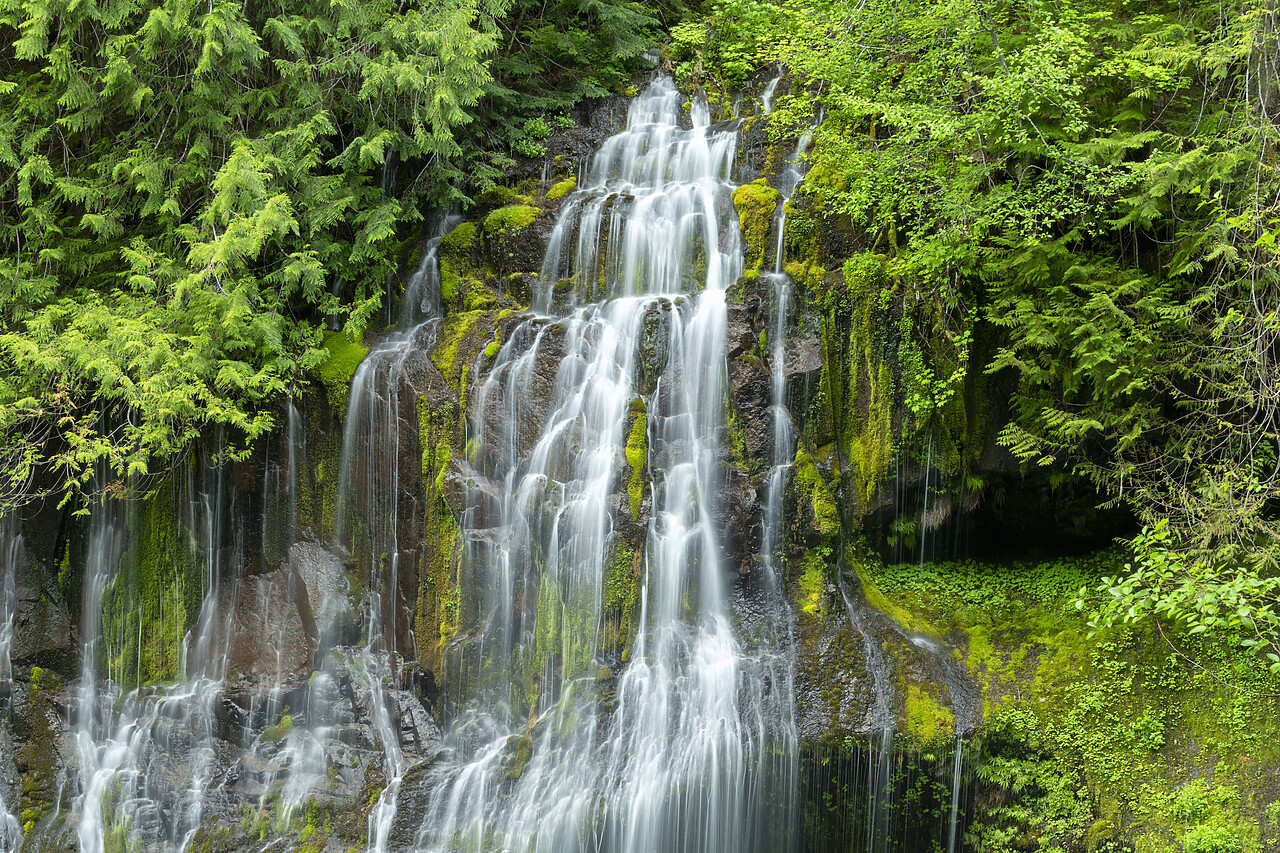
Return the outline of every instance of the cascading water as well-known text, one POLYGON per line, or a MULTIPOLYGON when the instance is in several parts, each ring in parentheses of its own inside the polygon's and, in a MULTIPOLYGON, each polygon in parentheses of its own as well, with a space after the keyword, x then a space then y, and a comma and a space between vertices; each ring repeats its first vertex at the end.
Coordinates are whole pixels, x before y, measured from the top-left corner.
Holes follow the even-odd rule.
POLYGON ((169 851, 186 849, 200 825, 216 752, 217 707, 222 685, 227 627, 218 616, 217 598, 223 575, 221 549, 227 515, 218 468, 213 488, 201 491, 193 481, 187 483, 186 530, 205 558, 204 592, 198 617, 187 637, 176 640, 182 650, 181 683, 157 688, 124 685, 120 671, 112 670, 112 639, 120 649, 124 638, 103 635, 103 606, 129 546, 127 530, 139 528, 130 522, 127 508, 112 501, 99 501, 91 513, 85 577, 82 631, 85 638, 80 685, 74 718, 80 767, 80 820, 78 831, 80 853, 103 853, 128 839, 169 851), (99 663, 107 663, 107 671, 99 673, 99 663))
POLYGON ((364 642, 351 667, 369 701, 372 727, 382 748, 387 782, 369 814, 369 848, 378 853, 386 851, 406 763, 387 688, 397 686, 402 676, 398 650, 413 640, 406 620, 401 621, 400 571, 405 549, 414 545, 402 545, 401 521, 403 441, 412 434, 417 396, 411 391, 411 375, 429 347, 440 314, 440 275, 437 257, 440 240, 457 222, 446 214, 438 218, 435 236, 429 241, 419 267, 407 283, 401 305, 399 331, 380 344, 361 363, 353 377, 345 421, 334 535, 340 547, 350 547, 364 562, 368 584, 364 605, 364 642))
POLYGON ((772 112, 777 88, 782 78, 781 71, 779 74, 770 80, 766 85, 761 94, 761 113, 767 116, 772 112))
MULTIPOLYGON (((15 513, 0 517, 0 697, 7 716, 12 701, 13 687, 11 656, 16 604, 15 584, 17 571, 22 554, 23 542, 19 519, 15 513)), ((5 796, 8 779, 0 781, 0 851, 15 851, 21 846, 23 839, 21 826, 17 818, 10 810, 5 796)), ((0 722, 0 744, 4 749, 5 757, 12 754, 8 741, 9 733, 8 726, 0 722)), ((0 765, 8 767, 7 757, 0 765)))
MULTIPOLYGON (((726 287, 738 279, 742 261, 727 181, 736 145, 736 128, 709 128, 706 103, 693 104, 690 127, 680 127, 681 97, 669 79, 659 78, 632 103, 626 129, 605 142, 581 186, 569 197, 550 240, 534 308, 544 314, 509 335, 479 393, 472 426, 484 441, 473 460, 482 471, 469 505, 486 508, 463 520, 469 576, 484 578, 480 636, 458 651, 454 689, 463 706, 447 738, 456 763, 434 795, 416 843, 422 848, 527 851, 785 851, 794 837, 795 739, 788 655, 764 637, 753 647, 736 637, 717 521, 725 387, 726 287), (605 587, 619 564, 640 576, 631 633, 621 644, 603 643, 605 587), (629 513, 610 502, 623 460, 638 441, 648 450, 629 513), (559 361, 543 417, 527 396, 532 367, 544 347, 559 361), (624 514, 634 520, 649 509, 633 560, 623 543, 624 514)), ((788 607, 774 581, 763 591, 774 614, 788 607)))

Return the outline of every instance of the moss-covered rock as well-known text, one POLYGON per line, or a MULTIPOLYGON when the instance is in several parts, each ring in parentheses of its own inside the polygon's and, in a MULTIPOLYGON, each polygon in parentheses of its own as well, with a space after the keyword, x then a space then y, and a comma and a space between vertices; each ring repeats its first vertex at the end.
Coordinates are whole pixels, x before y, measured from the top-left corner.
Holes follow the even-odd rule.
POLYGON ((625 455, 630 471, 628 483, 628 504, 632 519, 639 519, 647 481, 648 451, 648 412, 643 398, 636 397, 631 406, 631 424, 625 447, 625 455))
POLYGON ((927 685, 915 684, 908 684, 904 692, 905 707, 904 718, 904 734, 917 748, 926 748, 939 746, 951 741, 955 733, 955 721, 953 712, 938 701, 927 685))
POLYGON ((547 192, 545 197, 547 201, 557 201, 575 189, 577 185, 577 181, 576 177, 570 177, 553 185, 547 192))
POLYGON ((485 218, 484 227, 486 234, 492 235, 504 230, 521 231, 533 224, 540 212, 539 208, 531 205, 521 204, 514 204, 494 210, 485 218))
MULTIPOLYGON (((1279 800, 1280 745, 1270 733, 1280 721, 1280 679, 1226 637, 1207 638, 1156 625, 1094 634, 1074 602, 1077 592, 1117 568, 1124 555, 1112 551, 1083 558, 1035 564, 953 564, 867 565, 875 583, 900 611, 959 643, 958 661, 980 685, 983 707, 982 806, 969 830, 972 838, 987 845, 1014 833, 1029 845, 1055 843, 1070 849, 1105 850, 1108 844, 1135 845, 1137 850, 1175 851, 1233 838, 1241 850, 1260 850, 1270 804, 1279 800)), ((947 739, 948 714, 927 684, 906 684, 905 729, 917 744, 947 739)))
POLYGON ((33 836, 37 831, 52 832, 54 828, 41 826, 43 819, 59 808, 58 779, 62 761, 58 748, 62 733, 57 701, 62 680, 52 671, 35 666, 30 669, 25 696, 15 689, 12 726, 20 745, 14 755, 14 766, 21 777, 20 797, 15 810, 24 834, 34 844, 33 836))
POLYGON ((132 535, 129 548, 123 554, 117 571, 102 596, 101 671, 109 671, 126 688, 157 681, 172 681, 184 677, 186 632, 196 622, 203 597, 205 563, 187 530, 178 503, 177 475, 165 478, 150 496, 129 505, 128 520, 132 535))
POLYGON ((769 239, 780 194, 762 178, 733 190, 732 199, 739 218, 739 230, 745 244, 745 270, 749 276, 759 272, 767 261, 771 260, 769 253, 770 244, 769 239))
POLYGON ((368 349, 361 342, 351 340, 343 331, 333 331, 325 334, 322 345, 328 356, 316 370, 316 374, 325 389, 331 406, 339 412, 345 412, 351 380, 360 363, 368 353, 368 349))

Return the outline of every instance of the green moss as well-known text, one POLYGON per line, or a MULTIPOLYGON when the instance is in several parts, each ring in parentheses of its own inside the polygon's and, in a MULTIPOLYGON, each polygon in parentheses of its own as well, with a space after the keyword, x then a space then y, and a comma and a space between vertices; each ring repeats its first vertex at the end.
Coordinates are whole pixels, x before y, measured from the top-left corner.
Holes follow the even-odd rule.
POLYGON ((499 306, 499 300, 496 294, 481 281, 477 279, 468 279, 460 282, 462 308, 466 312, 491 310, 499 306))
POLYGON ((546 199, 550 201, 558 200, 576 188, 576 177, 570 177, 553 185, 547 192, 546 199))
POLYGON ((58 782, 62 762, 58 751, 59 733, 52 722, 58 718, 57 694, 62 685, 56 672, 33 665, 27 701, 12 711, 14 730, 23 733, 24 739, 13 758, 21 776, 20 798, 16 810, 29 846, 33 846, 32 834, 44 816, 57 809, 61 791, 58 782))
POLYGON ((818 549, 809 549, 802 558, 802 567, 798 581, 799 599, 798 603, 802 613, 811 616, 820 616, 825 610, 826 599, 825 590, 828 580, 828 569, 822 551, 818 549))
POLYGON ((165 478, 149 497, 130 504, 130 528, 133 532, 129 549, 122 555, 118 570, 102 596, 102 637, 100 666, 126 687, 136 687, 146 683, 183 678, 185 636, 190 626, 195 623, 203 596, 205 561, 180 518, 175 475, 165 478))
POLYGON ((732 199, 739 216, 739 230, 746 244, 745 267, 748 272, 758 272, 764 265, 768 251, 768 237, 780 195, 778 191, 767 185, 765 179, 759 179, 749 184, 743 185, 733 191, 732 199))
MULTIPOLYGON (((970 830, 975 840, 990 844, 1016 830, 1031 848, 1050 841, 1096 851, 1122 841, 1140 851, 1180 851, 1198 843, 1210 850, 1223 839, 1238 839, 1241 851, 1257 849, 1268 802, 1274 799, 1268 779, 1280 762, 1280 745, 1271 733, 1280 721, 1280 708, 1272 697, 1280 690, 1280 681, 1225 637, 1191 636, 1167 625, 1160 631, 1142 627, 1094 635, 1073 603, 1078 590, 1117 570, 1125 555, 1108 551, 1085 558, 1037 564, 922 564, 883 567, 868 560, 865 568, 891 601, 937 632, 964 639, 962 660, 981 688, 987 753, 980 759, 985 786, 1002 793, 981 810, 970 830)), ((936 700, 907 688, 907 723, 921 736, 945 736, 945 715, 935 714, 936 700)))
POLYGON ((648 454, 647 433, 647 407, 642 398, 636 398, 631 407, 632 424, 625 448, 625 455, 631 471, 628 486, 629 508, 633 519, 639 518, 646 482, 648 454))
POLYGON ((514 204, 493 211, 485 218, 484 229, 486 234, 494 234, 503 230, 521 231, 529 227, 537 218, 540 212, 538 208, 531 205, 519 204, 514 204))
POLYGON ((325 333, 322 348, 329 354, 324 362, 316 369, 316 374, 324 387, 331 405, 336 412, 345 412, 350 384, 356 370, 369 351, 362 343, 350 340, 345 333, 338 331, 325 333))
POLYGON ((942 705, 925 687, 917 684, 908 684, 905 691, 904 730, 908 738, 919 748, 937 747, 954 738, 954 716, 951 710, 942 705))
POLYGON ((275 725, 271 726, 264 730, 261 736, 261 741, 265 743, 278 743, 291 733, 293 722, 287 708, 279 722, 275 725))
POLYGON ((449 316, 444 320, 436 344, 431 353, 432 360, 460 399, 465 399, 466 378, 472 361, 477 354, 482 351, 492 337, 491 328, 496 319, 492 312, 474 311, 449 316))
POLYGON ((471 222, 463 222, 458 225, 442 238, 438 250, 438 256, 442 261, 451 261, 457 263, 464 263, 468 262, 474 247, 477 234, 475 224, 471 222))
POLYGON ((508 766, 506 773, 508 779, 517 780, 521 777, 532 755, 533 749, 533 743, 531 733, 527 731, 523 736, 519 737, 516 741, 511 762, 508 766))
POLYGON ((522 195, 518 189, 497 184, 492 184, 477 195, 475 200, 482 207, 497 207, 515 202, 522 202, 527 203, 531 200, 526 195, 522 195))
POLYGON ((444 497, 444 487, 453 452, 453 443, 459 437, 461 408, 457 403, 432 407, 426 398, 418 398, 417 409, 423 493, 423 519, 424 533, 415 622, 419 663, 424 669, 437 670, 443 648, 457 632, 459 590, 456 576, 460 551, 460 529, 444 497))
POLYGON ((799 497, 808 501, 818 534, 824 537, 832 537, 840 532, 840 514, 831 491, 812 459, 803 447, 798 447, 792 469, 792 486, 799 497))
POLYGON ((852 513, 859 514, 871 501, 892 458, 894 444, 910 437, 895 434, 894 417, 897 396, 892 365, 896 359, 885 333, 889 319, 884 298, 886 277, 880 257, 861 253, 846 263, 841 277, 833 283, 816 280, 810 263, 797 261, 787 267, 805 285, 822 309, 821 337, 824 355, 819 391, 805 425, 815 446, 834 439, 854 483, 852 513))

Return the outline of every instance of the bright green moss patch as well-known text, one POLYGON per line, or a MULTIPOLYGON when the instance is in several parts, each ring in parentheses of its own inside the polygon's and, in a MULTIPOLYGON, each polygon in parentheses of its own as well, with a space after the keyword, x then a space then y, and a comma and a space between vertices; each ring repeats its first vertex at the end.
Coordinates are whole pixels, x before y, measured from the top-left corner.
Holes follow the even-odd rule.
POLYGON ((536 219, 539 213, 539 208, 529 205, 515 204, 492 211, 485 219, 484 228, 486 234, 494 234, 500 231, 509 229, 519 231, 529 227, 536 219))
POLYGON ((287 710, 282 716, 279 723, 264 730, 261 736, 262 741, 268 743, 278 743, 286 737, 292 730, 292 718, 287 710))
POLYGON ((803 614, 816 617, 822 613, 826 599, 825 590, 827 583, 827 566, 819 549, 809 549, 802 558, 802 569, 798 581, 798 604, 803 614))
POLYGON ((746 270, 759 271, 764 265, 767 254, 769 232, 780 195, 776 189, 768 186, 764 179, 759 179, 751 183, 741 186, 733 191, 732 199, 739 216, 739 229, 746 246, 746 270))
POLYGON ((448 260, 457 262, 468 260, 475 243, 476 235, 476 225, 471 222, 464 222, 458 225, 441 239, 438 251, 438 255, 442 261, 448 260))
MULTIPOLYGON (((1280 721, 1280 681, 1230 637, 1192 636, 1172 626, 1149 626, 1090 635, 1087 604, 1077 611, 1075 596, 1124 561, 1125 555, 1111 550, 1082 558, 1023 564, 954 563, 884 566, 868 560, 864 568, 890 601, 936 633, 958 641, 964 665, 981 689, 985 751, 978 763, 981 785, 999 793, 977 815, 970 831, 983 850, 1005 850, 1009 838, 1023 838, 1032 850, 1050 842, 1099 851, 1123 840, 1144 853, 1182 853, 1188 849, 1257 851, 1275 798, 1272 781, 1280 761, 1280 746, 1272 734, 1280 721), (1215 847, 1224 839, 1238 840, 1239 847, 1215 847)), ((914 739, 946 738, 946 718, 926 688, 906 686, 905 729, 914 739)))
POLYGON ((467 374, 473 357, 487 345, 489 337, 486 333, 486 322, 494 320, 494 315, 486 310, 449 315, 444 321, 431 356, 432 360, 461 399, 465 398, 464 392, 467 374))
POLYGON ((368 349, 361 343, 350 340, 343 331, 331 331, 325 335, 321 346, 329 355, 316 370, 317 375, 324 387, 330 403, 336 411, 345 413, 350 383, 358 366, 368 353, 368 349))
POLYGON ((557 183, 550 188, 546 195, 546 199, 550 201, 558 200, 576 188, 576 177, 570 177, 557 183))
POLYGON ((495 293, 478 280, 470 279, 461 282, 462 298, 462 305, 463 311, 467 312, 491 310, 498 306, 499 300, 495 293))
POLYGON ((798 447, 792 470, 792 485, 798 496, 808 501, 811 508, 818 533, 824 537, 832 537, 840 531, 840 515, 831 491, 809 455, 802 447, 798 447))
POLYGON ((941 704, 929 690, 919 684, 908 684, 905 693, 905 706, 904 719, 906 736, 918 747, 923 748, 940 745, 951 740, 954 736, 954 716, 951 710, 941 704))
POLYGON ((629 508, 633 519, 638 519, 643 498, 648 456, 647 431, 647 408, 642 399, 637 398, 639 408, 633 403, 633 421, 625 449, 625 455, 631 471, 628 486, 629 508))

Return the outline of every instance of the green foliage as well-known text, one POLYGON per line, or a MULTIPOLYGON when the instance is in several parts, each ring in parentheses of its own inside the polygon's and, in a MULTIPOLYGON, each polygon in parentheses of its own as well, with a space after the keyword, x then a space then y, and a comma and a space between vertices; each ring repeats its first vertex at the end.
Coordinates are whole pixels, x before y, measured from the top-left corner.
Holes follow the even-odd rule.
MULTIPOLYGON (((1104 577, 1096 587, 1097 605, 1090 626, 1097 630, 1121 624, 1138 624, 1152 619, 1158 628, 1163 622, 1184 627, 1192 634, 1213 633, 1239 637, 1242 646, 1264 651, 1272 672, 1280 673, 1280 616, 1275 607, 1280 595, 1280 577, 1262 577, 1237 565, 1211 563, 1207 559, 1172 549, 1168 526, 1163 520, 1151 528, 1144 528, 1132 543, 1135 561, 1125 564, 1122 575, 1104 577)), ((1075 605, 1082 610, 1091 602, 1082 596, 1075 605)))
POLYGON ((699 83, 707 76, 722 89, 741 86, 755 70, 765 46, 770 44, 784 18, 780 6, 763 0, 714 0, 710 5, 707 23, 688 21, 671 28, 672 48, 675 58, 685 61, 676 69, 676 78, 682 85, 699 83))
POLYGON ((1179 654, 1147 624, 1092 631, 1074 606, 1075 590, 1116 571, 1124 556, 1117 550, 1074 559, 1025 564, 949 563, 864 566, 871 585, 908 616, 910 629, 959 641, 958 659, 981 688, 984 751, 975 766, 984 801, 969 829, 967 846, 997 853, 1034 849, 1120 850, 1182 851, 1184 844, 1236 839, 1240 850, 1256 850, 1270 785, 1265 769, 1280 756, 1268 731, 1276 714, 1277 677, 1258 666, 1255 657, 1212 635, 1173 628, 1169 636, 1186 654, 1179 654))
MULTIPOLYGON (((1260 599, 1280 561, 1280 374, 1273 368, 1280 343, 1280 285, 1276 105, 1270 94, 1280 83, 1275 56, 1276 10, 1264 1, 980 3, 974 1, 786 0, 763 11, 750 2, 725 2, 709 8, 702 33, 690 24, 675 31, 673 51, 698 80, 739 80, 742 63, 782 62, 798 79, 770 117, 771 140, 779 141, 823 117, 808 155, 810 170, 788 209, 807 212, 786 239, 798 277, 843 263, 814 232, 848 237, 853 258, 883 257, 895 335, 858 333, 857 314, 870 314, 855 288, 827 303, 827 358, 849 360, 823 384, 831 431, 850 460, 883 442, 854 442, 873 422, 840 424, 840 411, 889 409, 904 436, 923 425, 949 433, 943 454, 962 475, 966 393, 987 376, 1016 377, 1008 422, 999 425, 999 442, 1025 464, 1088 480, 1111 505, 1126 502, 1148 527, 1167 518, 1171 550, 1184 551, 1207 604, 1226 612, 1237 593, 1260 599), (897 423, 902 409, 918 422, 897 423)), ((865 493, 874 489, 877 465, 857 464, 865 493)))
MULTIPOLYGON (((984 370, 1017 372, 1016 419, 1000 437, 1024 461, 1057 466, 1091 479, 1117 500, 1126 499, 1149 520, 1169 517, 1179 537, 1193 544, 1256 549, 1258 534, 1275 534, 1269 503, 1280 493, 1275 465, 1278 435, 1270 399, 1278 382, 1257 354, 1274 348, 1280 331, 1268 318, 1280 292, 1270 210, 1280 191, 1273 164, 1274 125, 1265 105, 1239 102, 1248 87, 1248 62, 1275 33, 1275 12, 1257 1, 1230 10, 1218 4, 1040 4, 985 7, 966 0, 924 4, 828 2, 785 7, 792 23, 776 54, 822 92, 827 118, 816 134, 805 192, 822 210, 845 215, 892 259, 891 271, 935 309, 930 320, 954 336, 985 320, 1001 330, 1002 342, 984 370)), ((792 98, 776 117, 783 127, 811 109, 805 98, 792 98)))
POLYGON ((1189 830, 1184 837, 1183 842, 1186 853, 1239 853, 1244 849, 1240 838, 1235 834, 1231 828, 1222 826, 1196 826, 1189 830))
POLYGON ((0 64, 0 266, 0 430, 5 476, 0 504, 19 503, 41 492, 72 494, 85 490, 100 462, 117 479, 162 467, 209 424, 230 427, 226 456, 235 458, 273 425, 270 404, 320 360, 318 321, 337 316, 356 334, 376 308, 393 265, 395 244, 419 218, 422 202, 449 200, 463 151, 455 135, 490 82, 484 58, 497 45, 492 17, 503 9, 463 0, 428 7, 375 0, 353 5, 320 0, 260 6, 220 2, 197 7, 174 0, 149 6, 120 1, 56 6, 41 0, 0 1, 0 32, 11 47, 0 64), (383 186, 383 166, 399 164, 400 183, 383 186))
POLYGON ((509 151, 534 159, 543 157, 550 125, 564 124, 566 111, 588 98, 601 97, 622 86, 630 73, 645 66, 643 55, 657 40, 661 20, 679 9, 679 2, 642 4, 633 0, 512 0, 505 14, 495 19, 500 46, 489 67, 494 80, 487 88, 479 119, 468 139, 473 152, 469 162, 469 180, 478 192, 490 187, 513 163, 509 151))

